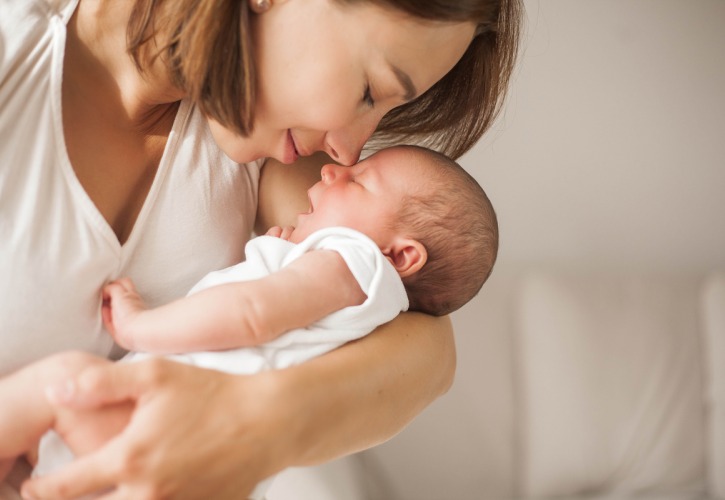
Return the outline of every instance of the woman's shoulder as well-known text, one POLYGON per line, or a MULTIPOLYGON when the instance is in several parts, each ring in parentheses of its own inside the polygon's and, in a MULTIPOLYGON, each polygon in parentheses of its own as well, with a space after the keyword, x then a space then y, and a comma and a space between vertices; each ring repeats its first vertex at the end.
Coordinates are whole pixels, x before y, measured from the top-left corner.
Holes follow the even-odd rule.
POLYGON ((36 2, 47 4, 53 11, 65 16, 66 14, 68 17, 71 15, 78 3, 78 0, 35 0, 36 2))
POLYGON ((0 10, 3 14, 0 17, 0 29, 7 30, 3 35, 21 33, 25 27, 30 26, 42 27, 47 24, 49 20, 56 18, 60 20, 65 24, 70 18, 78 4, 78 0, 0 0, 0 10))
POLYGON ((50 48, 52 39, 61 31, 53 29, 53 23, 59 21, 65 25, 75 9, 78 0, 0 0, 0 66, 0 84, 4 84, 4 79, 11 73, 17 73, 23 63, 33 59, 31 55, 40 53, 44 53, 42 47, 50 48))

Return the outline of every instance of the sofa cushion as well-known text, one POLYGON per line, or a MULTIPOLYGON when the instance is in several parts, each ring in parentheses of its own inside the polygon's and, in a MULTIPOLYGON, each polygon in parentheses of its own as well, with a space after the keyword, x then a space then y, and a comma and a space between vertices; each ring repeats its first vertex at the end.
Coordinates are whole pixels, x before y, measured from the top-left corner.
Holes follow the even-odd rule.
POLYGON ((599 492, 642 493, 704 490, 704 439, 701 346, 698 330, 698 282, 695 278, 592 274, 588 275, 533 273, 524 278, 517 304, 518 381, 521 439, 519 449, 522 496, 549 496, 599 492))

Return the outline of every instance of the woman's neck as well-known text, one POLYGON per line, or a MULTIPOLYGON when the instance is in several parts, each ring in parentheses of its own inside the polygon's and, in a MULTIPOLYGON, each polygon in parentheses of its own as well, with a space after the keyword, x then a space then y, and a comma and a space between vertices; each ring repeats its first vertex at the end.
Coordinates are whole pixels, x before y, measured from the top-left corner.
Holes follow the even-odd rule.
POLYGON ((63 77, 96 82, 96 98, 105 100, 112 94, 131 124, 144 128, 152 127, 158 115, 184 97, 183 92, 173 86, 169 80, 166 69, 158 57, 152 66, 140 73, 126 48, 126 33, 127 25, 134 2, 127 0, 80 0, 78 7, 68 26, 68 44, 65 55, 71 58, 65 69, 71 72, 63 77))

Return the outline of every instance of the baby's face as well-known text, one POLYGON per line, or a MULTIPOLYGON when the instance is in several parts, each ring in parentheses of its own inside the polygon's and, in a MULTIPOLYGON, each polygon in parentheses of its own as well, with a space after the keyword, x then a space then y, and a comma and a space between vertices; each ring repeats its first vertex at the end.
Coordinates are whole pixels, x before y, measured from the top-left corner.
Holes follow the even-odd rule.
POLYGON ((300 242, 315 231, 328 227, 341 226, 357 230, 367 235, 383 249, 390 244, 397 234, 394 219, 399 212, 405 195, 425 186, 424 173, 417 169, 416 165, 408 151, 401 149, 388 149, 377 153, 351 167, 346 167, 333 164, 325 165, 321 171, 321 180, 308 191, 310 206, 309 212, 298 215, 296 228, 291 238, 293 242, 300 242))

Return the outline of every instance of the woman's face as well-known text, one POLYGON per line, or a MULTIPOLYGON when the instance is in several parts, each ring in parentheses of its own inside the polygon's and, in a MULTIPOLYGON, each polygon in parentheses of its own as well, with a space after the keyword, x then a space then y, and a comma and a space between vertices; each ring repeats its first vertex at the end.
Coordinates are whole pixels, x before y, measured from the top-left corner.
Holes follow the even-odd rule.
POLYGON ((249 137, 240 137, 211 121, 211 130, 219 146, 236 162, 245 162, 264 157, 272 157, 284 163, 292 163, 300 156, 307 156, 316 151, 324 151, 341 164, 350 165, 357 161, 362 147, 388 111, 422 94, 447 73, 461 57, 472 39, 475 27, 473 23, 435 23, 414 19, 400 12, 381 8, 368 2, 345 4, 332 0, 274 0, 270 10, 253 18, 258 88, 254 130, 249 137))

